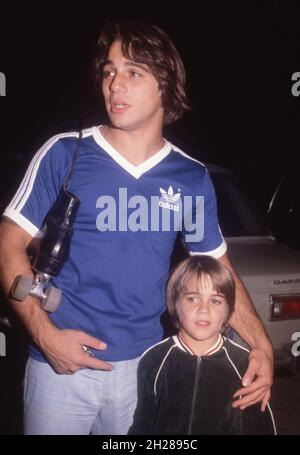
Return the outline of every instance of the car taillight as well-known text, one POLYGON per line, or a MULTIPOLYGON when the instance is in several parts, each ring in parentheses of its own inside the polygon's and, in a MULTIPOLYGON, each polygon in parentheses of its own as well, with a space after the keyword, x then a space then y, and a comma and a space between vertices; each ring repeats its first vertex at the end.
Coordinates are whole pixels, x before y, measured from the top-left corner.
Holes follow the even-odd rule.
POLYGON ((270 295, 271 309, 271 320, 280 320, 287 319, 300 318, 300 295, 270 295))

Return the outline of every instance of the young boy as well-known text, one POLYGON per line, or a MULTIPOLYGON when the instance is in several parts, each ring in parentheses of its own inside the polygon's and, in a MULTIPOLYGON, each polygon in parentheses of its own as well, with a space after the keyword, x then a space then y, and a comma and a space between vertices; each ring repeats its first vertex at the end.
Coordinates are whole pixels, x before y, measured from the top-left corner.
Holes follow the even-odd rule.
POLYGON ((268 404, 265 414, 261 412, 257 404, 243 410, 232 407, 233 394, 240 386, 242 377, 248 365, 248 351, 220 334, 234 310, 235 298, 235 285, 230 271, 214 258, 206 256, 192 256, 184 261, 174 270, 169 279, 166 292, 167 307, 174 324, 179 330, 178 335, 169 338, 155 345, 145 352, 140 362, 138 370, 138 402, 129 434, 229 434, 234 435, 257 434, 277 434, 271 410, 268 404))

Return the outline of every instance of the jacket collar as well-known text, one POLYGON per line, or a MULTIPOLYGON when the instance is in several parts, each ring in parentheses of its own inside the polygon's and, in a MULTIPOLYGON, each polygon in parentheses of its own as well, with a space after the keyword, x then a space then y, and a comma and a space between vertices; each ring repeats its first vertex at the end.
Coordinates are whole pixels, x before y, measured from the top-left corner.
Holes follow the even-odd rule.
MULTIPOLYGON (((214 354, 219 351, 222 347, 224 343, 223 337, 220 333, 218 339, 205 353, 203 353, 201 357, 204 356, 210 356, 214 354)), ((179 333, 178 335, 173 336, 173 340, 174 340, 176 346, 183 351, 188 353, 192 355, 196 355, 193 351, 187 344, 187 343, 183 341, 183 340, 179 333)))

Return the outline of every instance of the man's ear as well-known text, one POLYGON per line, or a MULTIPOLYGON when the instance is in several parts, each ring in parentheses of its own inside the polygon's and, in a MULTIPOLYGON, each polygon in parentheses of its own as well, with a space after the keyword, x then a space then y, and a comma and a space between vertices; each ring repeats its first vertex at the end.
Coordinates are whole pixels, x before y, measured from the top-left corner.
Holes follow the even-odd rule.
POLYGON ((161 99, 162 97, 162 90, 159 83, 158 82, 159 81, 156 81, 157 83, 157 90, 160 97, 161 99))
POLYGON ((161 108, 164 112, 165 109, 163 103, 162 96, 162 92, 160 89, 159 92, 158 91, 161 103, 161 108))

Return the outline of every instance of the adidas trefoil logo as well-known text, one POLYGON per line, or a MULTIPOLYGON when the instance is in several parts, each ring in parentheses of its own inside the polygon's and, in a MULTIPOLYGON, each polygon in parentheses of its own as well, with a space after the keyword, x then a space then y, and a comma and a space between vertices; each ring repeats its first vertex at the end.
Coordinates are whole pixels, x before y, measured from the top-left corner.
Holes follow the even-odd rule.
POLYGON ((174 190, 173 189, 170 185, 167 191, 162 188, 160 188, 161 198, 160 196, 159 206, 167 209, 179 212, 179 203, 181 195, 180 192, 174 194, 174 190))

